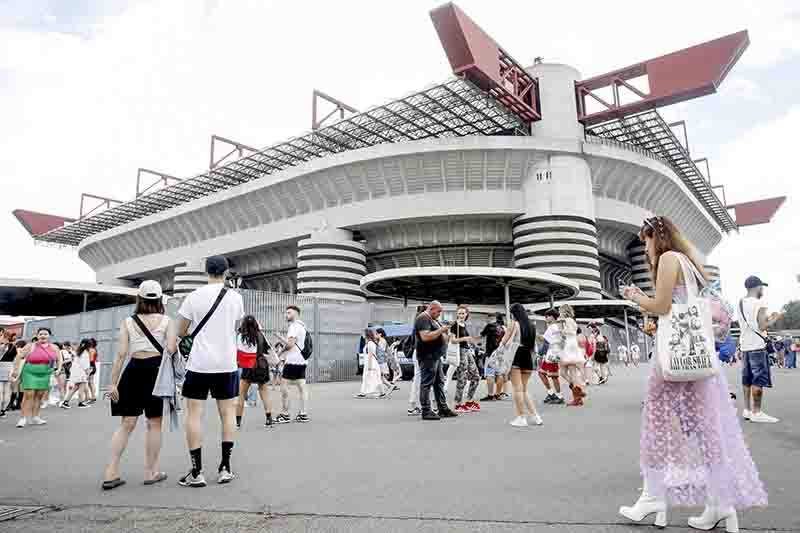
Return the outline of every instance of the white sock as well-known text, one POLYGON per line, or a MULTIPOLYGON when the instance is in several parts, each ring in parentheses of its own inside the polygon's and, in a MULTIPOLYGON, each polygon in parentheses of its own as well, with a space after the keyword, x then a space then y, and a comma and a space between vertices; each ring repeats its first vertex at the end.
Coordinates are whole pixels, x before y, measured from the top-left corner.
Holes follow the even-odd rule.
POLYGON ((555 390, 551 388, 547 390, 547 394, 549 395, 553 395, 555 394, 555 390))

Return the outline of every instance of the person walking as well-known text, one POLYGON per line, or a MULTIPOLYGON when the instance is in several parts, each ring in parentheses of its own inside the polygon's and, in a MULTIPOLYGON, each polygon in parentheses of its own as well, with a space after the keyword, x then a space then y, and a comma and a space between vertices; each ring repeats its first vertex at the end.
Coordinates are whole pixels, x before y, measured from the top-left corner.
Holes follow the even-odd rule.
POLYGON ((510 311, 512 321, 499 345, 499 349, 506 349, 514 343, 518 342, 513 358, 511 369, 511 379, 513 390, 513 400, 516 416, 509 424, 515 427, 526 427, 530 425, 542 425, 542 420, 537 411, 535 405, 528 392, 528 382, 534 369, 532 352, 535 346, 535 328, 528 318, 527 311, 520 303, 511 304, 510 311))
POLYGON ((388 360, 389 359, 388 352, 389 346, 386 337, 386 331, 382 328, 377 328, 375 332, 377 348, 376 349, 376 354, 380 368, 380 372, 383 385, 387 392, 400 389, 391 382, 389 378, 390 372, 388 360))
POLYGON ((90 356, 89 349, 91 343, 89 339, 83 339, 78 345, 77 350, 72 358, 69 383, 69 391, 59 406, 64 409, 71 409, 70 403, 73 397, 77 392, 79 401, 78 408, 87 408, 91 405, 88 401, 89 397, 88 382, 90 378, 90 356))
MULTIPOLYGON (((414 367, 414 372, 409 389, 409 406, 407 412, 408 416, 418 416, 422 414, 420 400, 421 375, 416 348, 416 340, 417 336, 415 328, 404 344, 403 349, 406 354, 412 354, 412 359, 414 367)), ((417 306, 415 316, 418 316, 426 310, 428 306, 422 305, 417 306)))
POLYGON ((591 326, 593 336, 595 345, 594 360, 594 369, 598 376, 598 384, 607 384, 609 376, 609 362, 610 346, 608 338, 602 332, 596 324, 591 326))
POLYGON ((208 276, 208 284, 197 289, 186 296, 178 311, 178 335, 184 344, 187 337, 192 339, 186 367, 186 374, 181 393, 186 400, 186 437, 192 466, 190 471, 179 480, 179 485, 187 487, 205 487, 207 483, 202 472, 203 410, 209 395, 216 400, 221 426, 221 460, 217 470, 219 484, 229 483, 236 477, 231 467, 231 459, 235 435, 235 401, 239 394, 239 384, 236 357, 236 332, 244 316, 243 300, 240 294, 226 287, 225 274, 229 267, 227 259, 221 256, 212 256, 206 259, 206 272, 208 276))
POLYGON ((89 342, 88 349, 90 366, 87 383, 88 399, 85 401, 89 404, 96 403, 97 395, 97 363, 99 358, 99 354, 97 348, 98 344, 96 338, 88 338, 89 342))
POLYGON ((638 368, 641 357, 641 352, 640 348, 637 344, 633 344, 630 349, 630 360, 632 364, 638 368))
POLYGON ((386 390, 383 383, 379 361, 377 356, 378 344, 377 336, 374 330, 368 328, 364 332, 364 337, 366 341, 364 349, 365 358, 363 367, 361 388, 357 398, 365 398, 369 396, 379 395, 381 397, 385 396, 386 390))
POLYGON ((592 383, 593 370, 594 364, 593 360, 594 356, 595 346, 594 337, 590 334, 585 334, 581 328, 578 328, 578 343, 581 350, 585 357, 585 361, 582 370, 583 379, 586 387, 589 387, 592 383))
POLYGON ((1 360, 11 365, 6 367, 9 375, 7 382, 8 386, 9 395, 8 403, 0 406, 4 411, 15 411, 21 409, 22 394, 20 390, 20 381, 11 379, 18 353, 27 343, 23 340, 16 340, 17 336, 15 332, 6 332, 7 346, 6 351, 1 360))
POLYGON ((582 368, 585 363, 585 351, 581 350, 578 338, 578 328, 574 316, 574 310, 570 305, 566 304, 559 307, 559 319, 556 323, 560 329, 561 337, 561 354, 559 362, 560 375, 569 386, 573 396, 572 401, 568 402, 567 406, 582 406, 585 397, 582 368))
POLYGON ((299 411, 294 421, 304 423, 310 422, 310 418, 306 410, 308 401, 306 380, 307 362, 306 356, 303 352, 308 334, 305 324, 300 320, 300 307, 293 305, 286 307, 286 318, 289 325, 286 339, 280 338, 283 345, 282 352, 278 355, 285 360, 281 383, 282 411, 276 418, 276 422, 281 424, 291 422, 290 413, 290 400, 289 387, 293 386, 298 390, 299 411))
POLYGON ((459 416, 448 407, 444 387, 444 378, 441 359, 445 352, 448 339, 447 333, 450 327, 448 324, 443 324, 438 321, 443 309, 441 303, 433 300, 424 311, 416 317, 414 327, 416 338, 416 347, 421 376, 420 395, 420 401, 422 412, 421 420, 434 420, 459 416), (434 413, 431 407, 431 388, 438 406, 438 413, 434 413))
POLYGON ((470 345, 481 338, 469 335, 467 324, 469 317, 469 310, 467 306, 459 305, 457 312, 457 322, 451 325, 450 332, 453 337, 451 342, 458 343, 460 352, 460 361, 455 373, 455 377, 457 384, 455 395, 455 412, 460 414, 480 411, 480 404, 475 401, 475 394, 480 382, 480 376, 475 359, 475 349, 470 345), (464 391, 468 381, 469 387, 466 401, 464 401, 464 391))
POLYGON ((484 376, 487 384, 487 395, 479 401, 494 401, 499 400, 505 386, 504 376, 498 373, 496 369, 489 364, 492 354, 497 350, 499 343, 505 335, 504 318, 501 313, 497 313, 495 317, 495 321, 487 324, 483 329, 480 334, 485 340, 484 376))
POLYGON ((16 337, 15 333, 3 330, 0 334, 0 418, 5 418, 7 410, 9 410, 15 401, 15 397, 12 393, 12 382, 11 378, 17 353, 15 342, 16 337))
POLYGON ((563 342, 560 328, 556 323, 559 317, 559 313, 555 308, 547 309, 544 314, 547 327, 543 336, 544 341, 540 349, 540 360, 538 374, 547 394, 543 402, 548 404, 563 405, 565 401, 561 391, 559 379, 559 361, 563 342))
MULTIPOLYGON (((630 520, 640 523, 647 515, 656 514, 655 525, 666 527, 668 507, 707 505, 702 515, 689 518, 690 527, 709 531, 723 520, 729 532, 738 532, 737 509, 767 505, 767 495, 744 439, 734 404, 729 400, 726 375, 723 371, 705 379, 681 382, 665 380, 659 364, 653 364, 648 378, 642 415, 640 446, 640 471, 644 477, 642 494, 634 505, 621 507, 619 513, 630 520)), ((652 278, 656 288, 654 297, 649 297, 636 287, 625 287, 623 297, 635 302, 646 312, 664 318, 670 313, 673 304, 688 303, 688 284, 697 281, 683 279, 682 262, 702 276, 702 265, 693 258, 690 245, 672 222, 663 216, 646 219, 639 235, 640 240, 644 241, 652 278)))
POLYGON ((26 345, 22 350, 18 351, 15 364, 15 369, 12 373, 12 381, 21 376, 21 388, 23 392, 22 415, 17 424, 16 428, 24 428, 29 421, 32 425, 43 425, 48 423, 39 416, 42 404, 49 392, 51 376, 55 367, 56 373, 60 372, 62 363, 60 352, 50 339, 52 333, 49 328, 42 327, 37 330, 36 342, 26 345))
POLYGON ((69 380, 71 373, 72 362, 73 354, 71 342, 65 341, 61 347, 61 353, 63 365, 62 366, 62 372, 59 376, 59 386, 62 400, 66 398, 69 388, 69 380))
POLYGON ((272 348, 266 340, 256 319, 253 315, 246 315, 243 319, 238 331, 237 340, 237 363, 240 370, 239 401, 237 405, 236 422, 237 429, 241 429, 245 404, 248 392, 252 385, 256 386, 265 411, 265 428, 273 427, 272 406, 268 385, 270 378, 270 366, 269 356, 271 355, 277 365, 277 358, 272 351, 272 348))
POLYGON ((162 288, 156 280, 146 280, 139 285, 134 314, 123 320, 119 332, 117 353, 112 366, 110 386, 108 392, 111 402, 111 416, 120 418, 121 423, 111 438, 111 459, 106 467, 102 484, 103 490, 111 490, 126 484, 120 473, 120 461, 140 417, 144 414, 146 421, 144 476, 144 485, 151 485, 167 480, 167 474, 159 470, 162 430, 162 420, 164 409, 163 399, 153 394, 164 350, 172 354, 178 349, 175 329, 164 309, 162 288))
POLYGON ((781 318, 781 313, 775 313, 767 317, 767 306, 764 300, 764 288, 769 286, 756 276, 749 276, 745 281, 747 296, 740 300, 738 308, 739 322, 741 330, 740 343, 742 354, 742 377, 743 393, 745 406, 742 413, 743 418, 752 422, 763 423, 776 423, 780 419, 767 415, 762 409, 764 389, 772 387, 771 369, 767 349, 767 328, 781 318))

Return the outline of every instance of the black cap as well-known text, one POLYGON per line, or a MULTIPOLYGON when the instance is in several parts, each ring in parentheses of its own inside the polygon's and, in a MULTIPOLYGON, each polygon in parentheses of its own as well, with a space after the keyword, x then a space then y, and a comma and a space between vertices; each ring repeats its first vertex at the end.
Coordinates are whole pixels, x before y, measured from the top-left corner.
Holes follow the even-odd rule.
POLYGON ((762 286, 768 286, 768 284, 762 281, 759 277, 755 276, 749 276, 745 281, 745 288, 748 289, 756 288, 762 286))
POLYGON ((212 276, 222 276, 229 267, 228 260, 223 256, 211 256, 206 259, 206 273, 212 276))

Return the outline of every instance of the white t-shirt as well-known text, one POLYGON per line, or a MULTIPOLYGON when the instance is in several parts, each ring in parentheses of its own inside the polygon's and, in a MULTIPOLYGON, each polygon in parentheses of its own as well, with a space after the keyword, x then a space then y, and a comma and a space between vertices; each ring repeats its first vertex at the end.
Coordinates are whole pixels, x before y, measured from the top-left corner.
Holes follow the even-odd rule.
POLYGON ((72 360, 72 352, 69 350, 61 350, 62 359, 64 363, 71 362, 72 360))
POLYGON ((768 307, 763 300, 750 297, 745 297, 742 301, 742 307, 744 311, 744 317, 737 305, 737 313, 739 316, 739 322, 741 330, 740 342, 741 350, 746 351, 761 350, 765 349, 766 345, 764 341, 752 328, 758 328, 757 317, 760 309, 768 307))
POLYGON ((553 323, 548 326, 544 334, 544 338, 548 343, 548 353, 554 356, 559 356, 563 354, 564 338, 561 329, 557 323, 553 323))
MULTIPOLYGON (((237 339, 236 324, 244 315, 243 299, 239 293, 229 289, 212 316, 194 340, 192 350, 186 366, 187 370, 199 373, 222 373, 237 371, 237 339)), ((218 283, 198 288, 185 298, 178 312, 183 317, 191 321, 189 332, 190 334, 209 310, 218 296, 224 284, 218 283)))
POLYGON ((297 365, 306 365, 307 363, 302 354, 301 349, 304 345, 307 332, 304 323, 301 321, 297 320, 291 323, 290 323, 287 334, 287 339, 293 337, 296 339, 295 344, 291 349, 286 352, 286 364, 297 365))

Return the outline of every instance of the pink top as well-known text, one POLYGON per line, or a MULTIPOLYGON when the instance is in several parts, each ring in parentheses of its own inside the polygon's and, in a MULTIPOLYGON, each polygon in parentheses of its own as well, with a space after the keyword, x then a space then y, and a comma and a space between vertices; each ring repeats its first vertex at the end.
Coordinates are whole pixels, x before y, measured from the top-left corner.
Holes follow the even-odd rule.
POLYGON ((26 359, 27 364, 49 364, 57 358, 54 350, 49 345, 45 346, 37 343, 26 359))

